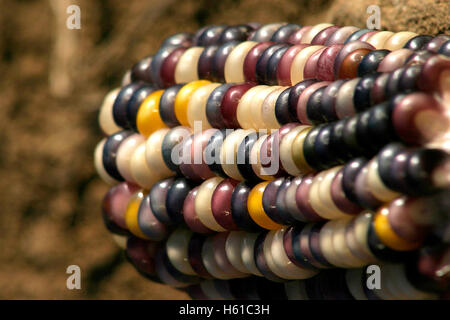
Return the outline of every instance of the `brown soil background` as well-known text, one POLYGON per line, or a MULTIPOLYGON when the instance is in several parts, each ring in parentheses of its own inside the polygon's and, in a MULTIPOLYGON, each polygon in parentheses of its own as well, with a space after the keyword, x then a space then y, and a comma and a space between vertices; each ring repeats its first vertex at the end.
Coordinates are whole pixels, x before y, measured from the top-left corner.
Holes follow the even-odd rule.
POLYGON ((63 30, 67 14, 63 13, 61 21, 56 18, 50 6, 50 1, 0 0, 0 264, 0 299, 186 299, 186 295, 168 287, 152 283, 140 277, 124 259, 103 226, 100 214, 100 202, 108 187, 97 177, 92 164, 93 149, 101 137, 97 122, 97 112, 103 97, 110 89, 119 85, 122 74, 137 60, 155 51, 165 37, 180 31, 194 31, 206 24, 285 21, 306 24, 325 22, 363 27, 367 18, 366 9, 369 4, 378 4, 381 8, 382 28, 394 31, 407 30, 429 34, 450 33, 449 0, 409 0, 405 1, 371 0, 358 1, 338 0, 283 0, 225 0, 219 1, 203 0, 127 1, 113 0, 91 1, 86 0, 68 1, 68 4, 78 4, 81 9, 81 30, 63 30), (49 89, 49 73, 59 71, 54 53, 55 41, 59 30, 70 39, 73 46, 67 53, 70 57, 69 62, 58 66, 70 76, 71 91, 65 95, 49 89), (82 272, 82 290, 66 290, 66 267, 72 264, 80 265, 82 272))

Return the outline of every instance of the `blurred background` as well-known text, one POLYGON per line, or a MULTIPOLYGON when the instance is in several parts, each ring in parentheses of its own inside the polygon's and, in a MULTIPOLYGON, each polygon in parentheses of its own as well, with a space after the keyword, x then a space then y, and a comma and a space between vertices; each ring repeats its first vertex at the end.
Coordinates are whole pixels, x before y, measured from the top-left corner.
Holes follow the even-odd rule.
POLYGON ((139 276, 117 247, 103 225, 100 212, 100 202, 109 187, 96 176, 93 164, 93 149, 102 136, 97 123, 98 110, 105 94, 119 85, 123 74, 138 60, 156 51, 163 39, 172 34, 183 31, 192 32, 207 24, 237 24, 251 21, 265 23, 284 21, 305 25, 326 22, 364 27, 368 16, 365 9, 374 3, 381 7, 381 28, 396 31, 406 30, 429 34, 450 33, 450 2, 446 0, 363 0, 359 1, 337 0, 164 0, 128 1, 114 0, 0 0, 0 299, 182 299, 188 296, 171 288, 150 282, 139 276), (67 290, 66 285, 66 267, 73 264, 79 265, 82 273, 81 290, 67 290), (81 30, 66 29, 66 8, 73 3, 81 8, 81 30))

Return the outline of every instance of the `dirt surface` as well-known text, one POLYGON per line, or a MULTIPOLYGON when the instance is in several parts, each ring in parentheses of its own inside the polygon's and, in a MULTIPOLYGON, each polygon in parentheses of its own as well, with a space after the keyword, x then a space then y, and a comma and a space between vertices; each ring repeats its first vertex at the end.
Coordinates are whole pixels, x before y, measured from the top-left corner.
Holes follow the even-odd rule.
POLYGON ((90 1, 68 1, 68 4, 78 4, 81 9, 81 30, 65 30, 65 14, 57 16, 48 1, 0 0, 0 205, 0 299, 187 299, 185 294, 165 286, 152 283, 140 277, 124 259, 104 227, 100 215, 100 202, 108 187, 96 176, 92 163, 92 156, 95 145, 102 138, 97 123, 97 112, 103 97, 109 90, 119 85, 123 73, 137 60, 155 51, 165 37, 180 31, 194 31, 206 24, 285 21, 307 24, 326 22, 364 27, 367 18, 366 9, 369 4, 379 4, 381 8, 382 27, 395 31, 408 30, 429 34, 450 33, 449 15, 450 7, 448 0, 368 1, 242 0, 223 0, 219 2, 207 0, 124 1, 116 0, 90 1), (82 289, 70 291, 66 287, 66 267, 73 264, 80 265, 82 272, 82 289), (49 78, 68 75, 68 89, 60 79, 49 83, 49 78))

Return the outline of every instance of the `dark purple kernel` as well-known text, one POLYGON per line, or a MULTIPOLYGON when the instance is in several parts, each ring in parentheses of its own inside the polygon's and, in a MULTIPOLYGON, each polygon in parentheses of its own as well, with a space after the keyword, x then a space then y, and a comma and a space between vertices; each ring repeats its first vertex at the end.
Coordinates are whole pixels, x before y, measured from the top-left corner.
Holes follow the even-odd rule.
POLYGON ((119 181, 124 181, 124 179, 119 172, 116 164, 116 160, 117 152, 122 142, 131 135, 134 133, 131 131, 123 130, 125 131, 120 131, 109 136, 106 141, 103 148, 102 159, 103 165, 107 173, 115 179, 119 181))
POLYGON ((345 165, 343 169, 342 186, 344 192, 347 198, 352 202, 357 203, 357 197, 355 191, 355 184, 356 178, 359 172, 367 162, 366 158, 356 158, 345 165))
POLYGON ((362 77, 368 74, 378 73, 377 72, 377 71, 379 64, 383 61, 384 57, 390 53, 391 51, 384 49, 380 49, 382 50, 374 50, 365 55, 361 61, 358 66, 357 73, 358 77, 362 77))
POLYGON ((174 105, 177 93, 185 84, 178 84, 168 87, 170 88, 165 89, 160 99, 159 106, 159 110, 160 116, 162 120, 168 127, 172 127, 179 126, 180 124, 176 117, 174 109, 174 105))
POLYGON ((213 80, 212 67, 214 57, 218 49, 218 45, 211 45, 206 47, 205 47, 200 56, 198 61, 197 70, 198 75, 199 79, 212 80, 213 80))
POLYGON ((137 83, 132 83, 122 88, 119 92, 114 102, 112 110, 114 120, 118 126, 126 129, 129 128, 127 117, 127 107, 129 103, 136 91, 146 85, 142 82, 135 82, 137 83))

